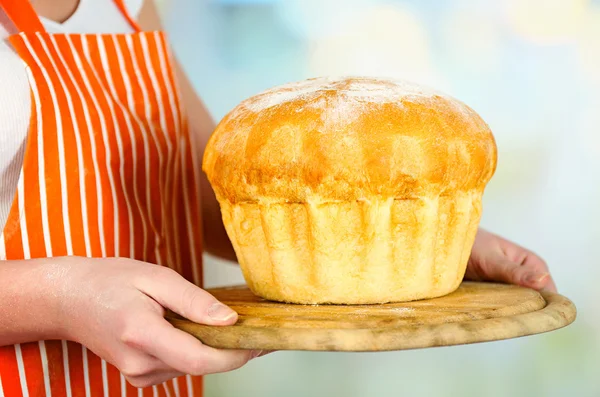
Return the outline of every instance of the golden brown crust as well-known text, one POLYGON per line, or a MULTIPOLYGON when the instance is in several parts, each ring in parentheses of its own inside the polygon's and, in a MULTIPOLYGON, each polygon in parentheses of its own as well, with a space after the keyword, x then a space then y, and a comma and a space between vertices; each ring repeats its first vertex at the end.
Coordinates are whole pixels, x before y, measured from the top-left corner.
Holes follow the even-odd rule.
POLYGON ((359 77, 339 79, 318 78, 277 87, 242 102, 221 121, 207 145, 203 167, 219 199, 232 203, 251 202, 326 202, 370 199, 374 197, 403 199, 426 196, 452 195, 460 191, 482 191, 495 171, 497 158, 495 141, 487 125, 474 111, 460 101, 439 93, 408 83, 359 77))
POLYGON ((235 249, 245 278, 253 292, 263 298, 298 303, 325 303, 362 304, 430 298, 454 291, 462 279, 478 225, 483 191, 496 168, 496 146, 489 128, 475 112, 457 100, 411 84, 366 78, 328 79, 321 78, 278 87, 244 101, 224 118, 208 143, 203 166, 220 202, 225 227, 235 249))

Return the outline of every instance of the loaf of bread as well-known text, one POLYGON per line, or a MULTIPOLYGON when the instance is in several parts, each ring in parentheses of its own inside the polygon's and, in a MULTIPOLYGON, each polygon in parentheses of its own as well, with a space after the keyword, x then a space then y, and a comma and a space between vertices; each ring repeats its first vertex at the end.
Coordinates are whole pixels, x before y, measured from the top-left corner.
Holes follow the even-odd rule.
POLYGON ((366 304, 405 301, 442 296, 455 290, 462 280, 480 219, 482 194, 496 168, 497 150, 492 133, 480 116, 462 102, 441 93, 406 82, 371 78, 352 77, 348 78, 318 78, 276 87, 243 101, 220 122, 206 148, 203 167, 220 203, 223 220, 249 287, 256 295, 270 300, 307 304, 366 304))

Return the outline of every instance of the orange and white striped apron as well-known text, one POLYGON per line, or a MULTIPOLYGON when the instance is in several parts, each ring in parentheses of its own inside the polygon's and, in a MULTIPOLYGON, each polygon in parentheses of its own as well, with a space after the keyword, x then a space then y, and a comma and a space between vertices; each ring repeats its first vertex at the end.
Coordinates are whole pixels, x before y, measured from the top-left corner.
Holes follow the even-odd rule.
MULTIPOLYGON (((143 32, 126 12, 121 0, 114 0, 135 29, 134 34, 48 34, 28 0, 0 0, 0 21, 14 34, 8 39, 25 64, 31 86, 32 114, 23 166, 11 212, 0 239, 0 259, 13 260, 59 256, 106 257, 127 257, 172 267, 193 283, 201 286, 201 228, 198 175, 198 159, 195 159, 172 68, 165 35, 159 32, 143 32)), ((65 341, 42 341, 0 348, 0 397, 37 396, 197 396, 202 394, 202 379, 198 377, 182 377, 151 388, 137 389, 128 384, 118 370, 79 344, 65 341)))

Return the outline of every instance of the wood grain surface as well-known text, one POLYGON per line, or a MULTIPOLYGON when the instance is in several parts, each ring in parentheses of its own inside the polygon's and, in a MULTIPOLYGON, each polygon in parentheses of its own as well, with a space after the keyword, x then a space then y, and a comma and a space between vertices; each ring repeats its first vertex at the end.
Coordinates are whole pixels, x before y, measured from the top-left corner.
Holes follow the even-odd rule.
POLYGON ((280 350, 343 351, 387 351, 474 343, 512 338, 541 333, 561 328, 573 322, 576 316, 576 309, 572 302, 561 295, 550 293, 539 293, 530 289, 504 284, 464 282, 454 293, 440 298, 411 302, 377 305, 342 306, 338 305, 296 305, 267 301, 253 295, 247 287, 220 288, 209 290, 215 297, 238 312, 239 320, 234 326, 218 327, 196 324, 170 313, 166 317, 175 327, 193 335, 207 345, 218 348, 280 350))

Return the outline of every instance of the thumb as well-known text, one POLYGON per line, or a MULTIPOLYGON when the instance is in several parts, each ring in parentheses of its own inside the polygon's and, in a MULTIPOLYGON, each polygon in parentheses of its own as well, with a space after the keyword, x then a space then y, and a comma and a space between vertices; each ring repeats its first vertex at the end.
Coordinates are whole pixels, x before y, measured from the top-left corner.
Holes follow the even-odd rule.
POLYGON ((162 306, 194 322, 207 325, 231 325, 236 323, 238 316, 236 312, 219 301, 212 295, 188 281, 175 271, 165 267, 161 266, 138 280, 136 287, 142 292, 152 298, 162 306))
POLYGON ((481 268, 482 278, 488 281, 498 281, 521 286, 529 288, 538 289, 545 283, 549 276, 548 272, 543 271, 516 263, 501 257, 496 257, 481 264, 481 268))

